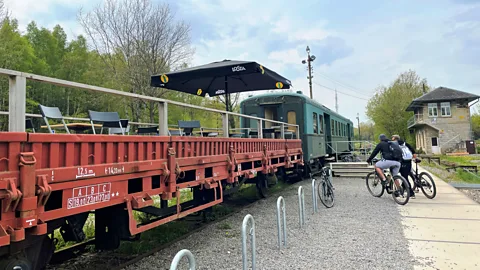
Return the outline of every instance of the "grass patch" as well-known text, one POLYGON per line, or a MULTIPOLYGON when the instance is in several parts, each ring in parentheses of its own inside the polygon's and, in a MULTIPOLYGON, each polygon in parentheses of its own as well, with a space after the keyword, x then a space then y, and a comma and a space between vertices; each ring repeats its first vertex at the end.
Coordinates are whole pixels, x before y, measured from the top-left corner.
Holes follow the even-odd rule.
POLYGON ((480 157, 474 156, 452 156, 443 155, 439 157, 442 159, 441 160, 447 161, 449 162, 453 162, 459 165, 474 166, 480 165, 480 157))
MULTIPOLYGON (((446 166, 437 164, 433 162, 431 163, 424 163, 420 165, 431 173, 447 182, 456 182, 473 183, 480 184, 480 176, 463 170, 459 168, 454 172, 449 172, 446 170, 446 166)), ((461 164, 464 165, 471 165, 469 164, 461 164)), ((461 163, 456 163, 459 164, 461 163)))
POLYGON ((190 231, 191 225, 186 222, 182 221, 172 221, 154 229, 148 230, 142 233, 140 239, 137 241, 130 242, 122 241, 118 250, 117 249, 117 253, 132 255, 137 255, 147 251, 151 250, 160 245, 164 244, 177 238, 185 234, 190 231))
MULTIPOLYGON (((86 236, 84 241, 87 241, 94 238, 95 236, 95 221, 94 214, 90 214, 84 226, 83 230, 86 236)), ((56 244, 56 250, 57 250, 71 246, 78 243, 77 242, 73 241, 71 241, 65 242, 62 236, 59 227, 59 229, 54 230, 54 237, 58 240, 56 244)))
POLYGON ((218 229, 223 230, 228 230, 232 229, 232 226, 228 223, 225 222, 220 224, 217 227, 218 229))

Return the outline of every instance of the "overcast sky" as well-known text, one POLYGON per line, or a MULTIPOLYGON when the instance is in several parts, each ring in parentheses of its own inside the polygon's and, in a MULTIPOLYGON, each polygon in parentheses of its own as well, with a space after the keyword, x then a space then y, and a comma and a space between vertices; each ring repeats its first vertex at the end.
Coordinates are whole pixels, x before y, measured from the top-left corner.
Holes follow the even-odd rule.
MULTIPOLYGON (((366 102, 377 86, 388 84, 402 72, 412 69, 434 86, 445 86, 473 93, 480 94, 480 0, 402 0, 364 1, 304 0, 300 1, 274 0, 172 0, 166 2, 170 3, 178 17, 191 23, 193 43, 196 50, 192 65, 202 64, 225 59, 248 60, 256 61, 290 79, 295 89, 309 95, 306 66, 300 62, 306 57, 305 47, 309 45, 316 58, 314 62, 314 99, 335 110, 335 87, 338 91, 339 112, 355 122, 357 113, 363 122, 366 102)), ((75 17, 80 7, 88 11, 102 0, 6 0, 6 4, 23 29, 30 21, 35 20, 39 25, 51 28, 56 24, 60 24, 71 38, 83 32, 75 17)))

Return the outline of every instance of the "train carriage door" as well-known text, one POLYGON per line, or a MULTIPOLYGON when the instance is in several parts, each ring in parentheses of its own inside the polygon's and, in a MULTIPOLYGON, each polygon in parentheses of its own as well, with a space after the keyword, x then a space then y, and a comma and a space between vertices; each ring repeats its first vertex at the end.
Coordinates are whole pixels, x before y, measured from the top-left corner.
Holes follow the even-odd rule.
MULTIPOLYGON (((292 124, 296 125, 297 124, 296 117, 296 112, 294 111, 288 111, 287 114, 287 122, 288 124, 292 124)), ((296 135, 297 127, 288 127, 289 130, 292 130, 296 135)))
POLYGON ((324 113, 325 132, 326 144, 326 153, 331 154, 332 154, 331 146, 332 136, 332 127, 331 122, 330 115, 324 113))
MULTIPOLYGON (((265 107, 264 110, 264 118, 267 119, 271 120, 278 121, 277 114, 277 107, 265 107)), ((265 128, 271 128, 272 126, 276 126, 273 123, 265 121, 265 128)))

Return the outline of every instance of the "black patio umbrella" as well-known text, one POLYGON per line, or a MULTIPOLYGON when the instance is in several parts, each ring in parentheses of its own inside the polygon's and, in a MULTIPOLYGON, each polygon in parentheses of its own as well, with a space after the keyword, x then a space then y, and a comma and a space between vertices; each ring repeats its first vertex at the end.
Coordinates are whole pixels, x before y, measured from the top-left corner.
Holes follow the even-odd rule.
POLYGON ((259 90, 280 89, 289 89, 291 85, 290 81, 277 73, 255 62, 247 61, 225 60, 221 61, 168 73, 155 75, 151 77, 151 86, 169 89, 205 97, 207 93, 211 97, 223 94, 226 94, 226 110, 229 111, 228 104, 228 95, 234 93, 259 90))

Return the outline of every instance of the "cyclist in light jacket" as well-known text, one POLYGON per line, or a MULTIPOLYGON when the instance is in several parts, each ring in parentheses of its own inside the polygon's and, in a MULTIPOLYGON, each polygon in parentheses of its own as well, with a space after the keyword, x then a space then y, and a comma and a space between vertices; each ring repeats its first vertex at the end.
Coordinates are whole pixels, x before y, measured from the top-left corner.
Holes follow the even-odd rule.
POLYGON ((399 135, 393 135, 392 137, 392 141, 396 141, 399 145, 403 152, 403 158, 401 162, 400 174, 405 178, 405 179, 409 185, 410 191, 410 198, 414 199, 415 198, 415 194, 413 190, 409 180, 408 179, 408 175, 410 174, 412 167, 412 159, 416 159, 416 154, 414 148, 410 145, 404 141, 403 141, 399 135))

